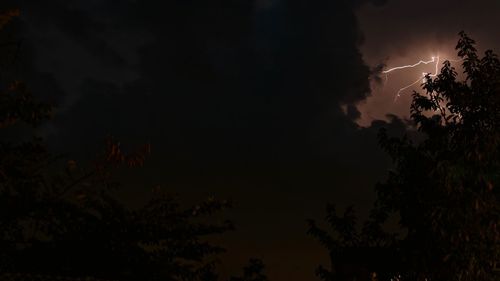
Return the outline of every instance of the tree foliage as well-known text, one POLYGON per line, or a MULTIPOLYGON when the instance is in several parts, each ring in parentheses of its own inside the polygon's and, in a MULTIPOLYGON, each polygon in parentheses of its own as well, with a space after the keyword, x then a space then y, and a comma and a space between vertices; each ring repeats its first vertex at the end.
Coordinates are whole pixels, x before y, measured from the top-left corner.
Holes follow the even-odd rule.
POLYGON ((325 220, 331 230, 328 231, 321 227, 313 220, 308 220, 309 228, 308 233, 314 237, 328 250, 331 264, 329 269, 323 266, 319 266, 316 271, 316 275, 325 281, 336 280, 371 280, 368 278, 381 278, 372 280, 387 280, 398 274, 394 264, 398 263, 398 255, 395 247, 398 235, 386 233, 382 228, 382 224, 387 218, 385 213, 375 210, 370 215, 370 219, 366 221, 360 229, 357 224, 357 218, 353 207, 351 206, 345 209, 342 215, 339 215, 336 206, 332 204, 328 204, 326 208, 326 215, 325 220))
POLYGON ((268 281, 268 277, 264 274, 265 266, 261 260, 257 259, 250 259, 248 264, 243 270, 243 275, 240 277, 232 277, 228 280, 231 281, 268 281))
MULTIPOLYGON (((192 207, 182 208, 174 197, 160 188, 154 188, 152 199, 138 210, 129 208, 116 199, 113 192, 119 185, 112 180, 113 171, 122 166, 133 167, 142 165, 150 149, 148 144, 134 153, 124 153, 118 142, 109 138, 104 152, 99 155, 93 164, 83 167, 73 160, 64 161, 48 152, 41 139, 32 137, 21 141, 0 141, 0 276, 22 277, 33 276, 93 277, 116 280, 216 280, 215 267, 216 255, 225 249, 206 242, 206 236, 222 233, 233 228, 231 222, 211 220, 208 224, 204 218, 229 207, 229 202, 210 198, 192 207)), ((35 127, 49 117, 52 111, 50 106, 37 102, 21 82, 6 81, 3 75, 0 80, 0 135, 7 129, 22 124, 35 127)), ((254 262, 242 280, 263 280, 259 274, 262 265, 254 262)), ((0 15, 0 28, 4 26, 17 12, 11 11, 0 15)))
MULTIPOLYGON (((326 245, 332 256, 332 270, 319 269, 319 275, 326 280, 352 280, 353 274, 348 277, 338 273, 339 264, 345 263, 341 253, 353 252, 363 246, 368 246, 369 250, 358 252, 358 265, 370 250, 378 252, 367 264, 371 265, 370 271, 377 272, 379 276, 399 276, 400 280, 440 280, 481 281, 498 280, 497 264, 500 260, 499 226, 500 222, 499 186, 500 180, 500 60, 491 50, 486 51, 483 57, 479 57, 473 40, 462 32, 456 48, 461 59, 463 72, 459 74, 449 61, 445 61, 439 74, 434 77, 427 75, 422 86, 425 93, 414 92, 410 111, 412 120, 425 139, 416 142, 406 135, 402 137, 389 137, 384 129, 380 133, 380 144, 393 159, 394 168, 389 174, 386 182, 376 186, 377 200, 370 219, 361 232, 356 235, 354 218, 349 210, 340 219, 335 213, 326 218, 334 228, 334 236, 311 225, 310 232, 326 245), (371 245, 380 237, 391 237, 382 230, 381 226, 391 214, 400 217, 399 225, 405 234, 399 237, 393 236, 382 247, 371 245), (389 263, 389 267, 377 263, 376 259, 389 263), (388 251, 393 259, 386 259, 384 252, 388 251), (370 224, 372 231, 365 231, 370 224)), ((368 273, 361 278, 368 280, 368 273)))
POLYGON ((426 140, 415 144, 407 138, 390 138, 382 131, 380 137, 382 146, 393 159, 396 168, 390 174, 386 183, 378 186, 378 205, 386 211, 398 213, 401 218, 400 225, 408 231, 408 235, 400 243, 408 257, 407 269, 422 274, 435 280, 495 280, 499 277, 494 271, 495 263, 500 261, 499 235, 500 207, 498 196, 500 157, 500 60, 491 50, 486 51, 483 58, 478 57, 474 41, 462 32, 456 48, 462 61, 463 80, 447 60, 436 78, 427 76, 423 88, 426 94, 414 93, 411 108, 411 117, 420 132, 426 136, 426 140))

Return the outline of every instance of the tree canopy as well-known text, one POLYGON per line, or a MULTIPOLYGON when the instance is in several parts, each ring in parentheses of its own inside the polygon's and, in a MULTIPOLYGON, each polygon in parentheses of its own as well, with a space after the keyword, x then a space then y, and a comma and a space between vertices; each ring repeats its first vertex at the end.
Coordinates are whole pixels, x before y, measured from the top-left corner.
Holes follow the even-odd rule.
POLYGON ((462 60, 463 80, 449 61, 445 62, 439 74, 434 78, 427 75, 423 88, 426 94, 414 93, 411 108, 411 117, 418 129, 427 138, 418 144, 408 139, 389 138, 381 131, 381 145, 390 154, 395 164, 395 170, 390 173, 387 182, 378 186, 378 206, 389 212, 397 212, 401 218, 400 224, 408 233, 400 246, 408 256, 408 268, 436 280, 493 280, 499 278, 494 271, 495 264, 500 258, 499 238, 500 206, 498 199, 498 192, 500 160, 500 60, 491 50, 486 51, 482 59, 478 56, 474 41, 461 31, 457 47, 458 55, 462 60))
MULTIPOLYGON (((148 144, 133 153, 124 153, 118 142, 109 138, 104 150, 92 164, 81 167, 79 163, 56 156, 47 150, 42 140, 32 135, 27 138, 11 140, 0 140, 0 279, 15 280, 55 280, 80 280, 79 278, 114 280, 197 280, 214 281, 218 279, 215 269, 218 254, 224 251, 222 247, 208 243, 206 237, 223 233, 233 228, 232 222, 208 217, 230 206, 229 202, 210 198, 191 207, 182 207, 173 195, 160 188, 153 188, 152 199, 140 208, 129 208, 117 199, 113 192, 120 185, 112 180, 113 171, 122 166, 129 168, 142 165, 151 150, 148 144)), ((26 86, 20 81, 8 81, 8 75, 1 75, 0 80, 0 135, 10 128, 23 124, 29 127, 35 127, 51 116, 52 107, 36 101, 26 86)), ((243 277, 231 280, 267 280, 262 272, 264 267, 261 261, 251 259, 243 277)), ((13 10, 0 14, 0 31, 18 12, 13 10)), ((9 51, 0 51, 0 56, 9 56, 9 51)), ((10 48, 10 42, 0 46, 10 48)), ((2 72, 8 72, 8 68, 2 66, 2 72)))
POLYGON ((370 249, 378 248, 378 258, 384 257, 382 250, 388 251, 393 258, 384 260, 392 266, 384 267, 372 259, 369 263, 369 270, 383 276, 401 276, 401 280, 472 280, 477 281, 498 280, 497 264, 500 260, 499 226, 500 220, 499 184, 500 176, 500 60, 491 50, 486 51, 483 57, 479 57, 473 40, 462 31, 456 48, 461 59, 463 72, 459 74, 449 61, 445 61, 438 76, 427 75, 422 86, 425 93, 414 92, 410 112, 412 121, 424 139, 417 141, 407 135, 400 137, 389 137, 384 129, 380 133, 380 144, 393 159, 394 169, 390 171, 386 182, 376 185, 377 199, 370 219, 360 233, 356 233, 355 222, 350 210, 342 218, 330 209, 327 219, 336 231, 333 236, 311 224, 310 232, 326 244, 335 246, 329 248, 333 263, 331 271, 320 269, 319 274, 326 280, 334 280, 340 276, 338 261, 343 256, 337 253, 342 248, 344 252, 366 246, 370 249), (383 232, 382 225, 392 215, 399 217, 399 228, 405 232, 397 237, 383 232), (372 245, 382 236, 385 245, 372 245))

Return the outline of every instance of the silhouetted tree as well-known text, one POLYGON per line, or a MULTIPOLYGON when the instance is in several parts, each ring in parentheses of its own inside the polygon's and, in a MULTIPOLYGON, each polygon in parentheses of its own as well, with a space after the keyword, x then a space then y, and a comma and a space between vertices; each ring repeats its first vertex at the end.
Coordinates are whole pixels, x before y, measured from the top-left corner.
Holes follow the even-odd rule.
MULTIPOLYGON (((217 277, 214 271, 215 255, 224 250, 203 240, 205 236, 222 233, 233 228, 229 221, 205 223, 202 217, 211 215, 227 207, 230 203, 211 198, 192 207, 182 209, 174 197, 158 188, 154 189, 154 197, 143 208, 131 209, 125 206, 112 195, 117 183, 111 180, 113 171, 122 165, 133 167, 142 164, 149 151, 149 145, 144 146, 137 153, 129 154, 123 153, 118 143, 110 139, 104 151, 89 168, 82 168, 73 160, 68 161, 64 168, 60 168, 61 159, 48 152, 40 139, 33 138, 20 141, 0 141, 0 278, 7 276, 19 280, 40 274, 41 276, 94 277, 117 280, 212 280, 217 277)), ((31 94, 21 82, 7 82, 3 75, 0 84, 0 134, 20 123, 34 127, 50 116, 51 107, 35 101, 31 94)), ((0 28, 17 12, 12 11, 0 15, 0 28)))
POLYGON ((333 280, 337 281, 366 280, 388 280, 396 275, 399 261, 396 245, 397 237, 395 234, 388 234, 382 228, 382 224, 386 219, 386 214, 375 210, 372 213, 369 220, 359 230, 356 221, 356 216, 353 207, 346 208, 342 216, 338 215, 338 211, 334 205, 328 204, 326 208, 326 221, 331 231, 328 231, 318 226, 314 220, 308 220, 309 228, 308 233, 314 237, 328 250, 330 259, 330 268, 319 266, 316 271, 316 275, 323 280, 328 281, 333 280))
POLYGON ((411 117, 420 132, 426 136, 425 140, 416 144, 407 138, 389 138, 383 130, 380 135, 381 144, 393 159, 395 166, 386 183, 377 187, 379 209, 396 213, 401 217, 400 226, 407 230, 407 234, 401 242, 401 246, 407 256, 406 271, 412 271, 433 280, 497 280, 499 276, 494 272, 495 262, 500 261, 499 227, 500 219, 499 185, 500 149, 500 62, 495 54, 489 49, 481 59, 477 54, 474 41, 461 31, 457 47, 458 55, 462 60, 464 79, 460 80, 456 71, 447 60, 437 77, 426 76, 426 81, 423 85, 425 95, 414 92, 411 108, 411 117))
MULTIPOLYGON (((477 54, 474 41, 461 31, 457 47, 458 55, 462 60, 463 80, 447 60, 436 77, 426 76, 423 86, 425 94, 414 92, 411 107, 411 119, 425 139, 413 142, 407 135, 401 138, 387 136, 385 129, 380 131, 380 143, 393 159, 394 167, 385 183, 376 185, 377 201, 371 217, 360 234, 356 234, 352 212, 348 210, 344 216, 339 218, 334 211, 329 210, 327 219, 333 227, 337 236, 332 236, 311 224, 310 232, 326 245, 332 257, 332 270, 319 269, 318 273, 325 280, 353 280, 354 274, 345 277, 339 270, 343 264, 351 262, 345 252, 355 253, 352 263, 359 273, 368 263, 370 271, 377 272, 379 276, 399 276, 400 280, 440 280, 483 281, 498 280, 499 275, 495 268, 500 256, 499 230, 500 218, 499 190, 500 170, 500 62, 494 53, 489 49, 481 59, 477 54), (381 226, 391 214, 400 217, 399 225, 404 235, 387 240, 381 226), (381 249, 374 245, 380 233, 386 243, 381 249), (368 252, 374 249, 376 254, 368 256, 369 261, 365 262, 368 252), (372 225, 372 231, 365 232, 367 225, 372 225), (387 249, 391 260, 382 254, 387 249), (371 250, 355 251, 365 246, 371 250), (376 258, 386 264, 390 267, 376 262, 376 258)), ((369 280, 366 272, 360 280, 369 280)))
POLYGON ((231 277, 229 281, 268 281, 267 277, 264 273, 265 267, 262 261, 258 259, 250 259, 248 264, 243 270, 243 276, 239 277, 231 277))

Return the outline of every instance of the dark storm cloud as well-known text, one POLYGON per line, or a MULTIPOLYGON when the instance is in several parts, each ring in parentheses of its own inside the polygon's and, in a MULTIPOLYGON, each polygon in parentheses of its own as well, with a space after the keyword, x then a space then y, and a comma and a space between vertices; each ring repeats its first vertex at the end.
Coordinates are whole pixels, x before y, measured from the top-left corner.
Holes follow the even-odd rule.
MULTIPOLYGON (((369 69, 364 64, 357 47, 362 38, 357 25, 353 9, 359 2, 337 1, 276 1, 264 13, 251 1, 213 1, 209 3, 196 1, 179 1, 159 2, 153 1, 147 4, 139 2, 126 2, 117 5, 118 14, 108 7, 109 17, 118 20, 111 25, 120 32, 120 25, 142 29, 152 33, 154 43, 143 46, 139 51, 140 61, 134 68, 141 77, 114 96, 114 103, 131 113, 128 118, 156 130, 142 129, 145 136, 152 132, 166 136, 173 132, 157 133, 164 131, 153 124, 160 122, 166 128, 177 128, 177 133, 194 142, 192 149, 200 148, 201 158, 205 158, 209 147, 220 147, 230 153, 216 153, 212 158, 223 158, 238 155, 235 151, 250 150, 247 157, 274 152, 279 159, 311 150, 316 144, 310 141, 311 130, 333 130, 337 123, 351 122, 340 109, 341 104, 352 104, 364 99, 369 93, 369 69), (149 104, 141 104, 143 99, 150 100, 149 104), (155 117, 148 116, 155 111, 155 117), (140 112, 137 117, 133 112, 140 112)), ((102 50, 97 58, 108 57, 108 45, 98 36, 108 27, 89 13, 102 7, 89 5, 85 11, 63 6, 63 1, 43 9, 56 18, 46 21, 57 26, 77 42, 85 41, 87 46, 104 46, 95 50, 90 48, 92 54, 102 50), (66 15, 57 19, 58 12, 66 15)), ((96 130, 111 110, 94 110, 91 119, 84 122, 96 130)), ((89 104, 102 104, 104 96, 90 93, 84 84, 79 90, 89 104)), ((82 121, 79 114, 69 113, 63 120, 82 121)), ((101 84, 111 83, 105 76, 101 84)), ((356 116, 351 105, 350 117, 356 116)), ((129 123, 124 115, 122 123, 129 123)))
MULTIPOLYGON (((58 104, 64 93, 52 73, 38 69, 36 69, 34 61, 37 59, 35 52, 35 48, 23 35, 27 29, 24 23, 18 19, 13 19, 14 24, 9 24, 3 27, 0 36, 1 43, 0 50, 2 52, 0 64, 0 75, 3 81, 25 81, 28 85, 33 84, 37 85, 37 90, 32 92, 39 98, 52 104, 58 104)), ((0 9, 15 7, 6 3, 1 3, 0 9)))
POLYGON ((33 24, 37 25, 37 28, 45 31, 56 30, 60 32, 66 37, 85 49, 92 55, 96 57, 102 62, 120 66, 125 62, 116 51, 112 49, 103 37, 108 30, 108 26, 103 19, 97 20, 93 18, 97 15, 93 15, 88 11, 71 6, 71 1, 62 1, 58 0, 44 1, 31 1, 27 0, 22 7, 23 15, 29 21, 33 24))
MULTIPOLYGON (((27 33, 42 37, 46 34, 66 47, 37 48, 37 68, 51 73, 66 91, 63 100, 75 97, 66 110, 58 114, 52 124, 56 129, 49 140, 56 149, 81 154, 92 154, 108 133, 126 143, 152 142, 154 150, 147 179, 151 183, 167 181, 182 191, 212 192, 235 199, 240 209, 235 210, 235 219, 244 231, 258 237, 266 233, 264 244, 270 244, 288 231, 291 240, 305 243, 303 218, 320 216, 321 207, 327 200, 344 204, 361 202, 366 210, 373 197, 371 190, 373 183, 383 177, 388 160, 377 147, 376 133, 381 126, 388 126, 394 134, 404 131, 406 124, 395 117, 390 122, 378 121, 369 128, 362 129, 354 123, 359 114, 354 104, 364 100, 370 93, 369 83, 370 69, 364 62, 358 48, 363 39, 354 11, 365 1, 290 0, 262 1, 239 0, 179 1, 53 1, 46 5, 40 1, 25 2, 27 33), (134 77, 126 76, 122 73, 134 73, 134 77)), ((268 260, 281 263, 273 253, 281 249, 263 249, 268 260)), ((311 277, 313 266, 310 261, 311 268, 304 269, 303 276, 311 277)), ((304 263, 304 258, 294 261, 288 260, 283 263, 304 263)), ((288 280, 296 280, 299 276, 287 276, 288 280)), ((36 82, 35 89, 44 82, 36 82)))
POLYGON ((463 30, 478 41, 480 48, 498 48, 500 41, 499 36, 492 36, 494 30, 500 23, 499 13, 500 9, 500 2, 495 0, 480 0, 476 1, 458 0, 446 0, 434 1, 428 5, 411 0, 402 0, 398 1, 390 1, 381 9, 375 7, 365 6, 359 13, 361 23, 364 29, 367 40, 365 47, 366 55, 370 57, 374 56, 382 60, 392 56, 409 55, 420 50, 429 51, 439 51, 439 47, 450 45, 452 50, 455 45, 458 33, 463 30))

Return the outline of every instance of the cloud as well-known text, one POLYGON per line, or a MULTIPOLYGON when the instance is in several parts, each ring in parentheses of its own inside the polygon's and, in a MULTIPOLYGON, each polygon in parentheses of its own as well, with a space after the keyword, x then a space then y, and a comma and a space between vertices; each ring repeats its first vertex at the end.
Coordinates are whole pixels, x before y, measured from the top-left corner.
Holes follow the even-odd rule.
POLYGON ((106 33, 112 31, 113 26, 106 21, 106 19, 100 18, 86 10, 73 8, 71 1, 63 1, 56 0, 48 2, 30 1, 25 1, 22 6, 23 16, 30 24, 36 24, 38 29, 43 29, 47 31, 54 30, 58 30, 63 35, 82 47, 92 55, 102 62, 108 64, 118 67, 122 67, 125 62, 123 58, 114 50, 113 50, 104 37, 106 33))
POLYGON ((49 140, 55 149, 73 152, 82 156, 92 154, 108 133, 126 142, 152 141, 154 154, 146 177, 148 182, 168 182, 173 188, 190 193, 213 192, 225 197, 233 197, 242 209, 236 210, 238 222, 247 233, 262 234, 257 222, 273 226, 273 221, 283 221, 284 229, 269 229, 269 242, 286 232, 300 241, 307 239, 301 232, 303 218, 321 215, 323 202, 330 201, 341 203, 360 203, 367 209, 373 197, 372 184, 381 179, 389 162, 377 145, 376 133, 379 127, 386 126, 395 132, 405 131, 405 125, 398 119, 377 122, 368 128, 360 128, 354 121, 360 117, 354 105, 370 96, 370 69, 363 60, 359 47, 363 39, 354 10, 367 1, 298 0, 258 2, 248 0, 178 1, 91 1, 84 5, 75 1, 56 1, 39 9, 35 2, 29 2, 26 21, 27 30, 38 31, 61 43, 58 48, 38 47, 37 42, 31 40, 38 58, 36 67, 51 74, 64 90, 64 99, 73 98, 67 109, 59 114, 52 123, 56 129, 49 140))
MULTIPOLYGON (((154 39, 139 49, 137 64, 133 67, 140 78, 119 88, 107 100, 107 93, 94 87, 115 84, 106 77, 90 79, 79 84, 78 95, 83 97, 81 103, 75 105, 75 110, 61 117, 61 134, 57 138, 64 139, 78 147, 86 138, 73 138, 80 126, 71 125, 81 122, 98 126, 88 132, 105 126, 114 134, 126 135, 127 127, 113 124, 142 124, 142 133, 145 138, 170 139, 168 135, 175 134, 178 143, 169 143, 169 147, 189 151, 196 155, 195 163, 218 162, 229 164, 235 161, 253 162, 268 161, 281 163, 294 159, 320 159, 323 152, 339 149, 335 142, 327 143, 318 139, 334 133, 338 138, 355 137, 357 127, 352 121, 358 118, 353 106, 370 95, 369 83, 370 69, 366 66, 358 49, 362 37, 354 12, 355 4, 348 1, 277 1, 265 11, 260 11, 252 1, 218 1, 210 2, 152 1, 146 5, 140 2, 127 2, 117 9, 122 14, 110 16, 122 21, 116 24, 150 31, 154 39), (92 116, 82 117, 79 107, 93 107, 92 116), (120 116, 119 121, 109 117, 117 108, 129 113, 120 116), (340 108, 345 104, 351 109, 347 117, 340 108), (103 105, 113 102, 113 107, 105 109, 103 105), (94 81, 90 91, 89 81, 94 81), (103 110, 95 110, 98 104, 103 110)), ((100 137, 101 132, 89 136, 100 137)))

